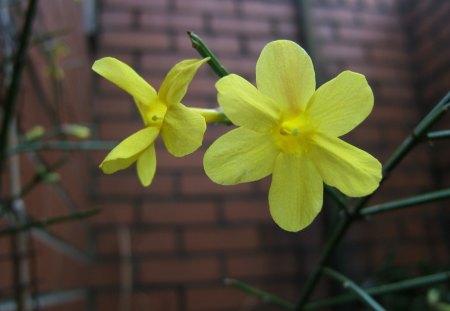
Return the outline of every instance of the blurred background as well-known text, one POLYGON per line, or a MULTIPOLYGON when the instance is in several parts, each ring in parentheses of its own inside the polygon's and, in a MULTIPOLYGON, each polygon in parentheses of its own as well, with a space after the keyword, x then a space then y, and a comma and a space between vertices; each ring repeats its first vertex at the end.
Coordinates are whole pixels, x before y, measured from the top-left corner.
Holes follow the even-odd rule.
MULTIPOLYGON (((97 167, 108 150, 67 152, 44 151, 20 156, 16 164, 20 177, 19 187, 30 183, 42 167, 56 166, 61 180, 39 183, 26 193, 20 209, 35 220, 91 208, 101 208, 101 213, 86 220, 54 225, 45 230, 35 229, 17 236, 0 235, 0 310, 112 310, 193 311, 278 310, 223 284, 224 278, 237 278, 295 303, 306 278, 314 266, 337 210, 329 203, 311 226, 297 234, 282 231, 271 220, 266 199, 270 178, 255 183, 224 187, 213 184, 202 171, 202 156, 212 141, 230 128, 214 124, 208 128, 203 147, 192 155, 179 159, 168 154, 161 142, 157 142, 157 174, 150 188, 140 187, 134 168, 104 176, 97 167), (18 306, 14 301, 25 297, 34 302, 18 306)), ((179 60, 198 57, 185 32, 192 31, 202 37, 228 70, 254 81, 255 64, 263 46, 271 40, 290 39, 299 42, 313 58, 319 85, 347 69, 365 74, 375 94, 375 107, 368 119, 344 139, 371 153, 383 162, 412 130, 414 125, 450 90, 450 2, 437 0, 145 0, 40 0, 17 107, 16 129, 19 137, 38 124, 48 129, 63 123, 79 123, 89 126, 95 140, 119 141, 142 127, 140 117, 130 97, 118 88, 90 71, 93 61, 104 56, 113 56, 131 65, 156 89, 167 72, 179 60)), ((333 265, 361 284, 375 284, 438 271, 449 266, 450 218, 448 200, 380 215, 359 223, 350 230, 333 258, 333 265)), ((371 203, 379 203, 449 187, 449 145, 440 140, 421 145, 403 161, 371 203)), ((22 26, 26 1, 1 1, 0 5, 2 84, 8 79, 7 64, 12 42, 22 26)), ((193 81, 183 102, 187 106, 216 107, 215 75, 209 67, 203 66, 193 81)), ((337 293, 335 285, 322 281, 315 298, 337 293)), ((10 181, 16 172, 6 171, 3 175, 3 196, 15 190, 10 181)), ((395 298, 405 309, 419 294, 409 293, 395 298)), ((444 130, 450 122, 448 117, 439 123, 444 130)))

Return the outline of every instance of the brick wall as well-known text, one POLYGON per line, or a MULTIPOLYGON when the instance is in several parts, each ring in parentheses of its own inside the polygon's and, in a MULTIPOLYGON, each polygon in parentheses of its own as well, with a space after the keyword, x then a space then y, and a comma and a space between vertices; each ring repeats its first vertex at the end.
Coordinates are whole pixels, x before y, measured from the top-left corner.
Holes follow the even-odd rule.
MULTIPOLYGON (((178 61, 199 56, 191 47, 186 34, 187 30, 197 32, 219 57, 228 70, 254 80, 255 63, 262 47, 271 40, 283 38, 299 40, 312 54, 319 82, 324 82, 347 68, 366 74, 375 94, 375 109, 367 120, 344 138, 384 161, 436 99, 442 96, 448 86, 448 48, 444 41, 448 28, 445 18, 449 6, 442 1, 348 0, 319 0, 302 2, 287 0, 157 0, 99 0, 99 28, 97 50, 92 60, 87 61, 80 23, 80 11, 74 2, 61 1, 43 1, 41 22, 51 29, 59 28, 63 21, 75 26, 76 38, 67 39, 76 58, 65 58, 65 68, 73 73, 66 77, 63 117, 74 121, 87 120, 92 111, 96 139, 121 140, 141 127, 141 120, 132 100, 118 88, 88 70, 93 60, 105 56, 114 56, 130 64, 157 89, 168 70, 178 61)), ((255 183, 226 187, 215 185, 204 175, 201 156, 212 141, 228 130, 223 126, 209 126, 202 149, 180 160, 168 154, 161 142, 157 142, 157 174, 150 188, 141 188, 133 168, 111 175, 104 175, 96 168, 107 152, 93 152, 86 166, 82 155, 76 155, 78 164, 64 168, 65 186, 80 207, 101 207, 102 213, 89 221, 89 230, 81 223, 52 227, 51 232, 83 250, 93 246, 94 263, 82 264, 67 254, 61 255, 40 241, 34 242, 38 291, 83 287, 87 289, 87 299, 52 309, 57 310, 124 310, 127 305, 132 310, 222 311, 244 309, 272 310, 255 299, 223 285, 223 278, 238 278, 292 301, 296 301, 302 283, 316 262, 334 209, 329 205, 310 227, 298 234, 290 234, 279 229, 270 218, 267 203, 268 179, 255 183), (89 196, 89 204, 85 199, 85 191, 89 196)), ((436 266, 448 260, 448 241, 443 240, 448 218, 438 204, 375 217, 352 228, 333 263, 360 282, 374 273, 392 252, 396 254, 395 263, 415 268, 420 260, 436 266)), ((436 158, 436 151, 445 156, 445 149, 431 149, 425 143, 404 161, 384 186, 383 196, 377 195, 372 203, 403 197, 446 185, 445 179, 448 160, 443 156, 436 158)), ((217 105, 214 84, 218 77, 205 65, 196 76, 183 103, 188 106, 213 107, 217 105)), ((26 201, 36 216, 56 215, 64 205, 60 197, 42 186, 30 194, 26 201)), ((0 257, 1 276, 12 280, 11 262, 0 257)), ((41 112, 38 108, 25 115, 24 129, 34 124, 41 112)), ((34 91, 27 91, 22 101, 39 108, 33 100, 34 91)), ((3 297, 12 295, 11 287, 1 281, 0 293, 3 297)), ((1 238, 1 250, 8 250, 9 240, 1 238)), ((324 283, 321 294, 334 289, 324 283)), ((45 81, 44 69, 40 68, 40 80, 45 81)), ((54 159, 56 155, 46 153, 46 159, 54 159)))

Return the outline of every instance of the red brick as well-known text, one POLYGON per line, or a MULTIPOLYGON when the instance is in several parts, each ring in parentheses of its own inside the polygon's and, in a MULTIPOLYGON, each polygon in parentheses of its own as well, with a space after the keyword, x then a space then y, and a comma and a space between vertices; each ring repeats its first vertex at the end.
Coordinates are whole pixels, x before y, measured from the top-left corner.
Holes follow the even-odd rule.
MULTIPOLYGON (((240 45, 237 36, 209 36, 199 34, 203 40, 208 46, 220 59, 221 55, 234 54, 238 54, 240 50, 240 45)), ((193 53, 194 51, 190 42, 189 38, 184 34, 177 36, 176 41, 178 50, 184 53, 184 52, 188 51, 193 53)))
POLYGON ((349 45, 341 43, 331 42, 329 43, 324 43, 319 53, 323 57, 329 60, 337 60, 346 59, 353 60, 357 59, 360 60, 364 58, 365 54, 365 50, 363 46, 359 45, 349 45))
POLYGON ((195 31, 201 31, 204 26, 204 22, 202 16, 195 14, 191 14, 171 12, 169 14, 165 14, 160 12, 143 12, 140 17, 140 27, 144 28, 148 28, 152 30, 161 30, 165 31, 168 29, 179 30, 180 32, 195 31))
POLYGON ((244 306, 249 302, 254 302, 256 301, 242 291, 232 288, 223 287, 219 288, 197 288, 189 289, 187 293, 187 310, 192 311, 208 311, 229 309, 230 310, 239 310, 246 307, 244 306))
MULTIPOLYGON (((11 238, 8 236, 4 236, 0 238, 0 269, 2 276, 2 283, 0 286, 0 291, 6 295, 8 294, 8 290, 11 290, 11 295, 13 291, 12 285, 13 287, 13 278, 14 272, 13 266, 14 262, 9 254, 11 254, 12 249, 11 248, 11 238)), ((3 223, 0 219, 0 224, 3 229, 3 223)))
POLYGON ((292 18, 295 14, 295 8, 291 2, 265 2, 247 1, 243 1, 242 4, 242 11, 244 15, 251 16, 256 16, 260 18, 265 17, 273 17, 292 18))
POLYGON ((257 59, 265 45, 267 45, 271 40, 266 39, 268 38, 259 39, 255 38, 251 38, 246 41, 246 42, 248 49, 249 52, 255 56, 255 60, 257 59))
POLYGON ((232 228, 216 229, 192 229, 186 231, 183 237, 183 243, 186 250, 190 252, 197 251, 213 251, 236 250, 247 250, 256 249, 259 244, 257 233, 255 229, 250 227, 242 228, 232 228))
POLYGON ((412 75, 408 68, 394 67, 388 64, 384 64, 382 65, 373 63, 369 64, 365 63, 359 64, 351 62, 348 62, 348 69, 364 74, 369 81, 369 85, 373 81, 382 81, 385 83, 396 82, 400 81, 406 84, 411 83, 413 79, 412 75))
POLYGON ((120 293, 116 292, 100 292, 95 294, 95 310, 116 310, 117 308, 125 303, 129 306, 130 310, 134 310, 171 311, 175 311, 179 310, 177 293, 172 290, 138 290, 140 291, 135 291, 128 297, 130 301, 122 301, 120 293))
POLYGON ((94 113, 100 118, 104 117, 108 118, 109 117, 113 117, 117 118, 119 117, 128 119, 132 117, 135 108, 131 96, 128 98, 122 98, 122 95, 118 98, 114 96, 109 96, 107 97, 96 97, 93 104, 94 108, 94 113))
POLYGON ((195 169, 201 171, 203 167, 203 156, 205 151, 204 148, 199 149, 193 153, 189 155, 182 157, 183 158, 176 157, 169 153, 165 147, 166 146, 161 146, 157 148, 158 157, 157 162, 158 169, 163 170, 175 170, 190 169, 188 170, 195 169))
POLYGON ((164 311, 175 311, 180 310, 179 302, 177 293, 172 290, 153 290, 148 292, 141 290, 133 294, 131 299, 133 307, 132 311, 133 310, 141 310, 164 311))
POLYGON ((237 74, 241 76, 254 77, 255 75, 255 69, 256 65, 257 57, 251 56, 253 57, 241 57, 237 58, 233 57, 227 57, 226 55, 220 59, 222 63, 229 72, 237 74))
POLYGON ((377 96, 378 100, 390 102, 395 102, 397 103, 401 101, 411 103, 414 101, 415 94, 413 89, 408 87, 403 87, 395 86, 387 84, 381 84, 378 88, 377 96))
POLYGON ((217 217, 217 213, 216 208, 213 202, 199 203, 185 203, 181 202, 179 203, 168 203, 148 204, 142 208, 142 220, 147 224, 188 224, 211 223, 216 221, 217 217))
POLYGON ((230 13, 235 13, 235 1, 208 0, 192 0, 188 1, 182 0, 176 0, 175 3, 176 10, 180 12, 196 12, 197 14, 203 12, 219 13, 223 14, 230 13))
POLYGON ((231 186, 224 186, 213 183, 206 175, 192 175, 184 174, 181 178, 181 190, 183 194, 188 195, 207 195, 218 194, 229 195, 231 194, 236 195, 240 193, 250 193, 252 189, 251 183, 245 183, 237 185, 231 186))
POLYGON ((169 38, 167 35, 160 33, 155 33, 133 31, 127 32, 106 32, 101 35, 100 41, 104 48, 119 50, 127 50, 125 51, 136 50, 153 51, 157 50, 159 51, 168 49, 170 42, 169 38))
POLYGON ((88 271, 86 272, 89 279, 87 286, 114 286, 120 282, 120 275, 121 271, 119 265, 115 263, 107 263, 103 262, 98 264, 92 265, 90 266, 88 271))
POLYGON ((360 42, 371 42, 388 43, 395 46, 401 45, 402 46, 406 46, 406 36, 398 30, 396 31, 391 30, 389 31, 382 31, 378 30, 361 28, 351 27, 341 27, 337 29, 337 33, 338 39, 346 41, 353 43, 360 42))
POLYGON ((106 8, 111 7, 122 7, 126 9, 131 9, 129 8, 137 9, 135 8, 144 9, 165 9, 168 5, 168 1, 166 0, 150 0, 152 1, 144 0, 128 0, 125 2, 121 0, 105 0, 103 4, 106 8))
POLYGON ((277 24, 277 35, 281 37, 282 38, 294 39, 296 38, 299 31, 298 23, 293 19, 291 20, 282 18, 277 24))
POLYGON ((155 259, 143 261, 140 263, 139 270, 139 275, 140 281, 147 284, 150 283, 170 283, 175 284, 199 281, 216 280, 220 275, 219 263, 216 258, 203 257, 198 258, 180 259, 155 259))
POLYGON ((390 63, 403 65, 408 65, 410 61, 411 55, 405 52, 404 50, 393 47, 387 46, 378 47, 374 46, 367 50, 369 59, 376 62, 385 63, 390 63))
MULTIPOLYGON (((64 301, 63 306, 58 304, 53 305, 45 306, 46 311, 61 311, 61 308, 64 308, 64 311, 76 311, 83 310, 86 308, 88 308, 87 304, 85 300, 85 296, 82 296, 78 298, 76 297, 71 298, 78 301, 64 301)), ((42 309, 44 306, 40 305, 42 309)))
MULTIPOLYGON (((113 140, 119 142, 125 139, 129 136, 144 128, 143 127, 143 123, 138 118, 137 120, 129 121, 127 120, 122 122, 116 121, 105 121, 98 124, 98 135, 100 139, 105 140, 113 140)), ((133 104, 127 104, 130 106, 133 104)), ((106 157, 106 151, 105 154, 106 157)))
MULTIPOLYGON (((144 54, 141 59, 141 66, 143 67, 143 71, 149 73, 156 72, 165 76, 165 75, 175 64, 183 60, 185 58, 181 55, 172 53, 164 53, 162 54, 144 54)), ((188 40, 187 37, 186 35, 186 40, 188 40)), ((156 84, 153 86, 156 87, 156 84)), ((195 56, 198 57, 198 55, 195 56)))
POLYGON ((218 15, 213 17, 211 21, 212 30, 220 34, 222 33, 226 33, 234 35, 243 34, 241 33, 252 35, 250 36, 261 35, 270 35, 271 31, 271 22, 267 19, 242 19, 231 16, 227 17, 218 15))
POLYGON ((292 276, 298 271, 298 264, 296 258, 290 253, 280 253, 276 254, 266 253, 268 254, 246 255, 237 255, 229 256, 227 262, 226 267, 229 277, 234 278, 260 277, 279 276, 292 276))
POLYGON ((241 221, 270 221, 271 219, 267 201, 252 200, 247 202, 245 201, 230 201, 226 202, 224 209, 224 213, 227 220, 232 221, 240 222, 241 221))
POLYGON ((119 253, 119 244, 118 240, 119 238, 117 229, 113 231, 103 232, 99 234, 98 234, 96 242, 96 252, 102 255, 118 255, 119 253))
POLYGON ((342 24, 354 24, 355 17, 356 13, 354 11, 343 8, 334 8, 331 10, 326 6, 321 7, 316 7, 312 9, 311 14, 313 22, 318 24, 325 23, 327 24, 331 22, 342 24))
POLYGON ((126 28, 131 26, 132 24, 133 17, 130 11, 103 11, 100 17, 101 18, 100 22, 102 26, 102 29, 115 28, 126 28))
POLYGON ((168 230, 147 230, 141 231, 133 232, 131 237, 132 239, 132 249, 134 254, 161 253, 170 253, 176 251, 176 236, 174 231, 168 230))
POLYGON ((94 216, 89 219, 91 223, 98 224, 131 224, 134 219, 134 210, 132 204, 128 203, 103 203, 99 206, 95 206, 101 208, 101 210, 98 214, 94 216))
POLYGON ((136 172, 135 163, 130 168, 126 169, 128 172, 121 171, 111 175, 99 175, 96 194, 103 196, 127 196, 132 197, 137 195, 150 196, 162 196, 171 195, 173 192, 173 181, 171 176, 161 175, 156 175, 152 183, 149 187, 144 187, 140 184, 136 172))

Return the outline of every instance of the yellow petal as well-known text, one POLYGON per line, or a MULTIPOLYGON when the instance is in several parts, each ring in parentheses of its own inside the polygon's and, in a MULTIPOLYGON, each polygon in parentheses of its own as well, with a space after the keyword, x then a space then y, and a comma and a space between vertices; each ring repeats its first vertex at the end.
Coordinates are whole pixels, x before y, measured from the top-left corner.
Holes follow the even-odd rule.
POLYGON ((225 114, 235 125, 239 125, 257 131, 267 132, 275 126, 279 117, 279 113, 278 108, 273 100, 261 93, 250 83, 238 75, 231 74, 222 78, 215 84, 218 91, 218 100, 220 105, 223 109, 225 114))
POLYGON ((177 157, 181 157, 191 153, 198 149, 202 144, 203 136, 206 129, 206 123, 204 118, 199 113, 192 110, 179 103, 177 103, 169 107, 164 119, 164 122, 161 129, 162 138, 166 147, 171 154, 177 157))
POLYGON ((151 183, 155 174, 156 168, 156 157, 154 144, 151 144, 148 148, 143 151, 137 159, 137 173, 140 181, 143 186, 149 186, 151 183))
POLYGON ((335 78, 326 83, 319 88, 313 96, 307 107, 307 113, 314 121, 318 126, 318 130, 327 134, 337 137, 345 134, 362 122, 369 114, 373 107, 374 97, 371 89, 363 75, 350 71, 344 71, 335 78))
POLYGON ((302 156, 298 156, 281 153, 276 160, 271 184, 269 192, 269 198, 270 212, 275 222, 284 230, 294 232, 301 230, 308 226, 314 219, 321 210, 323 201, 323 182, 313 163, 306 157, 302 156))
POLYGON ((182 61, 178 63, 169 71, 160 87, 158 94, 159 98, 169 106, 180 102, 185 95, 188 87, 195 74, 201 65, 209 60, 209 57, 201 60, 195 59, 191 59, 182 61))
POLYGON ((145 106, 157 99, 156 91, 140 76, 130 67, 117 59, 110 57, 105 57, 95 62, 92 67, 93 70, 131 95, 134 99, 143 118, 146 110, 145 106))
POLYGON ((314 162, 325 183, 335 187, 348 196, 358 197, 370 194, 378 187, 381 179, 381 165, 379 161, 366 152, 347 143, 338 138, 317 134, 314 139, 316 143, 311 148, 308 154, 314 162))
POLYGON ((119 170, 125 169, 131 165, 139 156, 143 151, 153 143, 156 138, 158 134, 158 129, 151 127, 145 128, 135 133, 128 137, 117 145, 106 157, 100 165, 100 167, 104 173, 111 174, 119 170))
POLYGON ((306 108, 306 105, 315 90, 315 75, 312 62, 307 52, 294 42, 286 40, 278 40, 267 44, 263 49, 256 65, 256 75, 257 87, 261 92, 275 100, 276 102, 284 111, 297 112, 306 108))
POLYGON ((222 136, 214 142, 206 152, 204 158, 204 168, 206 173, 214 182, 225 185, 230 185, 262 179, 272 173, 275 159, 279 152, 275 147, 269 135, 259 133, 240 127, 229 132, 222 136))

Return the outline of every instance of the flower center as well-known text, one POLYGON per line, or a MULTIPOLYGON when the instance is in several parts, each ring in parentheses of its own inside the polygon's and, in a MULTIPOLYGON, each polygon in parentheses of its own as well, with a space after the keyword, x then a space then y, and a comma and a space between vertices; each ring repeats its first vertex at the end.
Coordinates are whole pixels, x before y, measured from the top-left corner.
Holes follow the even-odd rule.
POLYGON ((280 123, 278 127, 276 127, 272 133, 275 144, 284 152, 290 154, 302 154, 308 152, 309 147, 315 132, 315 126, 311 123, 309 118, 303 113, 293 117, 284 118, 280 123))
POLYGON ((150 127, 154 127, 161 128, 162 125, 164 120, 165 115, 167 111, 167 106, 162 102, 158 100, 152 103, 151 103, 149 108, 146 113, 146 126, 150 127))

